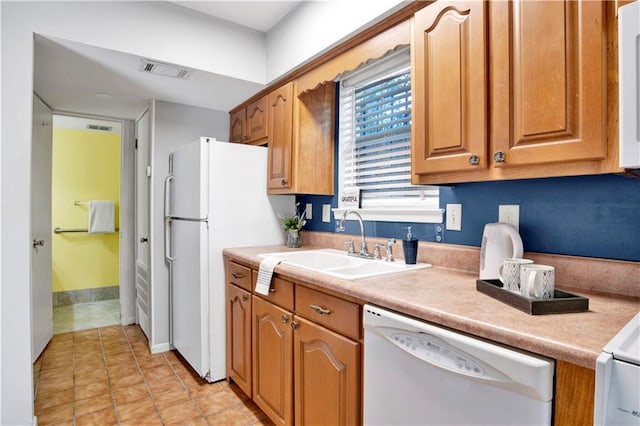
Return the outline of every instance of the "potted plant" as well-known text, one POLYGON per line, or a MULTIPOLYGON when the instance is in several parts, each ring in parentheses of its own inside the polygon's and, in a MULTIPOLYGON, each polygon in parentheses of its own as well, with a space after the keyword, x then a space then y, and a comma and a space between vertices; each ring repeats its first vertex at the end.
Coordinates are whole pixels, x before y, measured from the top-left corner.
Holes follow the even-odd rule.
POLYGON ((300 203, 298 202, 296 205, 296 210, 294 215, 289 217, 285 217, 278 213, 278 217, 281 219, 283 228, 287 234, 287 247, 291 247, 296 248, 301 246, 300 234, 299 231, 306 223, 305 217, 306 211, 299 215, 299 207, 300 203))

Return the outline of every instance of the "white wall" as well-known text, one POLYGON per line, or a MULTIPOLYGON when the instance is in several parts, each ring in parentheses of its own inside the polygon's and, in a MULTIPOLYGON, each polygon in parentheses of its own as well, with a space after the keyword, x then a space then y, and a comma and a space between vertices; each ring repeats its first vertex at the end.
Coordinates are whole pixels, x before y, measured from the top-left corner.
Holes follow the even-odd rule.
POLYGON ((169 347, 168 298, 168 269, 164 261, 164 241, 161 237, 164 232, 163 202, 164 190, 164 181, 169 172, 168 165, 168 155, 180 146, 193 141, 202 136, 210 136, 222 141, 228 140, 229 126, 229 115, 225 112, 160 101, 154 101, 151 106, 151 159, 152 168, 150 206, 150 233, 157 238, 151 239, 151 275, 153 279, 151 294, 151 352, 167 351, 169 347))
POLYGON ((309 60, 364 28, 378 22, 408 2, 400 0, 330 0, 322 1, 303 2, 266 34, 266 70, 267 82, 272 81, 303 63, 309 60))
MULTIPOLYGON (((33 34, 37 33, 153 58, 261 83, 265 80, 264 42, 262 34, 234 26, 215 24, 194 12, 189 19, 175 14, 177 6, 161 2, 20 2, 0 1, 1 67, 1 91, 2 97, 0 143, 0 287, 1 294, 0 355, 0 424, 22 425, 33 423, 32 370, 30 359, 31 334, 30 311, 30 174, 32 97, 33 89, 33 34)), ((225 129, 229 118, 225 113, 225 129)))

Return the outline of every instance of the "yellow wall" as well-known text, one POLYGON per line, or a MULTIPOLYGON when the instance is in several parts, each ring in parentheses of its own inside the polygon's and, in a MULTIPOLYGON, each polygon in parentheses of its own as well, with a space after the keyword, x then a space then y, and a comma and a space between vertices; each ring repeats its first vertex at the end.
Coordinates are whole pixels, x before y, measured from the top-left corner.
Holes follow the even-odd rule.
MULTIPOLYGON (((75 205, 73 201, 112 200, 116 203, 115 221, 118 228, 120 183, 120 135, 95 131, 54 128, 53 133, 52 208, 52 228, 88 228, 88 204, 75 205)), ((119 234, 90 234, 84 233, 53 233, 52 241, 53 259, 53 292, 114 286, 119 284, 119 234)))

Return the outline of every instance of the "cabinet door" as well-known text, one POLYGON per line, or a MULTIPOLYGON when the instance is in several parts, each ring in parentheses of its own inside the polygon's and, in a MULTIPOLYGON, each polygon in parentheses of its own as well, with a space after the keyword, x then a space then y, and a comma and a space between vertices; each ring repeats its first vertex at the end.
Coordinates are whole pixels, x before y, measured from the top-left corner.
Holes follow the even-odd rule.
POLYGON ((246 121, 247 143, 254 144, 266 143, 267 135, 267 117, 266 100, 265 97, 251 103, 246 108, 246 121))
POLYGON ((606 158, 606 139, 605 72, 606 50, 604 32, 605 11, 603 1, 555 1, 498 1, 490 3, 491 96, 491 126, 492 156, 495 160, 494 167, 606 158))
POLYGON ((227 376, 233 380, 250 398, 252 394, 251 359, 251 293, 227 283, 227 376))
POLYGON ((239 143, 243 143, 246 138, 246 121, 245 110, 246 109, 243 108, 230 112, 230 142, 239 143))
POLYGON ((360 343, 353 341, 297 316, 295 320, 297 325, 294 335, 295 395, 295 425, 359 425, 361 421, 361 382, 360 343))
POLYGON ((472 171, 487 167, 486 149, 487 129, 486 98, 487 94, 486 37, 485 1, 439 1, 415 13, 412 41, 412 167, 414 175, 453 171, 472 171))
POLYGON ((268 102, 267 107, 268 111, 269 133, 269 140, 268 147, 269 155, 268 170, 269 176, 268 185, 268 189, 286 189, 291 187, 292 134, 293 126, 293 83, 291 82, 275 90, 268 95, 268 102))
POLYGON ((276 425, 293 425, 293 360, 292 355, 293 331, 290 325, 292 314, 253 295, 253 400, 276 425))

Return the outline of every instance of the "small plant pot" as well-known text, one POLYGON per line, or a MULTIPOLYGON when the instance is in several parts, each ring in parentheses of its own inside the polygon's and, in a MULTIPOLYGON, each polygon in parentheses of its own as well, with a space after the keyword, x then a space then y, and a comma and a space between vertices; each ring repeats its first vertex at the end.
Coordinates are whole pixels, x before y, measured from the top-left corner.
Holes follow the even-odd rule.
POLYGON ((286 242, 287 247, 293 248, 297 248, 301 246, 301 241, 300 234, 299 230, 292 229, 287 231, 287 244, 286 242))

